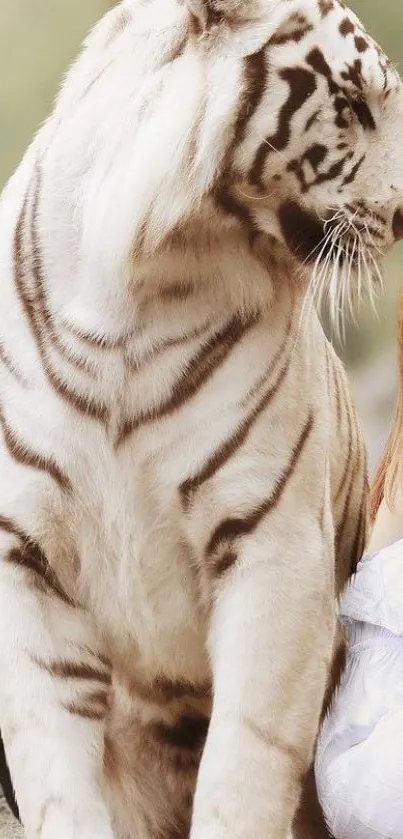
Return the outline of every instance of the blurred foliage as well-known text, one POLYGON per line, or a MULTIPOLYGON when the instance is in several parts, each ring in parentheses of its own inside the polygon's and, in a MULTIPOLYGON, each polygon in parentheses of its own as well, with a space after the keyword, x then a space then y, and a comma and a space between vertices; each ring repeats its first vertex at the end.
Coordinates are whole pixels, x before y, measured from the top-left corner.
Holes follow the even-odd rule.
MULTIPOLYGON (((385 345, 395 341, 397 300, 400 294, 403 271, 403 246, 394 250, 390 257, 386 260, 384 274, 384 291, 380 293, 375 313, 367 307, 357 316, 358 327, 350 324, 347 332, 346 345, 338 349, 349 364, 353 365, 366 362, 379 353, 385 345)), ((403 75, 403 0, 351 0, 350 5, 392 60, 403 75)))
MULTIPOLYGON (((4 182, 19 160, 34 131, 49 111, 59 81, 89 27, 112 4, 112 0, 19 0, 0 0, 0 185, 4 182)), ((352 326, 348 328, 346 345, 341 352, 350 364, 356 364, 376 353, 388 342, 393 339, 396 305, 403 253, 397 249, 388 262, 385 270, 386 290, 380 298, 377 308, 378 316, 366 309, 359 314, 359 330, 352 326)), ((403 59, 403 1, 398 0, 352 0, 352 6, 389 55, 399 66, 403 59)))
POLYGON ((381 46, 393 61, 399 66, 403 60, 403 3, 399 0, 365 0, 350 0, 349 4, 360 18, 366 27, 377 40, 381 46))

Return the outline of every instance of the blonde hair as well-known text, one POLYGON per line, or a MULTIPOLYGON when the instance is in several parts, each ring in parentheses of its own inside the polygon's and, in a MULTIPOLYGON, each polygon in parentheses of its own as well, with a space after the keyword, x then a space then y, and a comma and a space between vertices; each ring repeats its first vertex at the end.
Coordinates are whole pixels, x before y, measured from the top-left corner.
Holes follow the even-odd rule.
POLYGON ((400 300, 398 328, 399 374, 397 403, 395 415, 389 437, 382 457, 376 472, 371 491, 371 505, 370 509, 372 522, 373 521, 383 500, 385 501, 389 508, 393 507, 396 491, 397 480, 401 477, 403 457, 403 293, 400 300))

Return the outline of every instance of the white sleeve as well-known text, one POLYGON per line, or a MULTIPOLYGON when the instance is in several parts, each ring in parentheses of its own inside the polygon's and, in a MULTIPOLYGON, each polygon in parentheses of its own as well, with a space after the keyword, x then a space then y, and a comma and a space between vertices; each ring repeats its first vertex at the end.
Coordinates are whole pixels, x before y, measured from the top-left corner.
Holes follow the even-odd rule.
POLYGON ((341 619, 346 625, 348 644, 347 666, 340 688, 319 739, 316 761, 316 773, 319 796, 330 830, 336 839, 403 839, 403 541, 362 562, 355 580, 342 603, 341 619))

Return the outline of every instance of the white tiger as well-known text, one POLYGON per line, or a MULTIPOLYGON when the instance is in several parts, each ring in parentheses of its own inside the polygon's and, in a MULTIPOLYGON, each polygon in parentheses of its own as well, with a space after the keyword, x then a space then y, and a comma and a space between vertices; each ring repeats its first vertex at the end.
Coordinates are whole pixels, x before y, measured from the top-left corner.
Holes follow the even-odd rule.
MULTIPOLYGON (((361 554, 365 540, 367 487, 365 453, 342 369, 325 338, 309 296, 311 268, 316 260, 315 283, 329 289, 333 310, 403 232, 403 89, 395 70, 352 13, 336 0, 126 0, 99 23, 67 78, 53 112, 5 190, 0 207, 1 320, 0 342, 0 723, 27 839, 185 839, 288 838, 309 769, 335 645, 335 600, 361 554)), ((301 809, 294 831, 312 839, 315 829, 301 809)))

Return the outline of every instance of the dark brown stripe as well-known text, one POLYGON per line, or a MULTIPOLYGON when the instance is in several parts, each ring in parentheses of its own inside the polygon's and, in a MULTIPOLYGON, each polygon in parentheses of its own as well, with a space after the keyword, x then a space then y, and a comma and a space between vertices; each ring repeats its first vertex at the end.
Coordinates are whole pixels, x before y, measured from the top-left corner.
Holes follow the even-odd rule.
POLYGON ((348 429, 348 443, 347 452, 345 456, 345 462, 342 476, 338 486, 334 500, 334 504, 336 506, 345 489, 347 481, 349 476, 352 463, 353 447, 353 424, 351 411, 348 402, 345 402, 346 407, 346 411, 345 415, 348 429))
POLYGON ((0 515, 0 529, 16 537, 22 544, 19 549, 12 549, 5 557, 6 561, 14 564, 19 567, 23 566, 34 573, 43 585, 70 606, 76 606, 74 602, 63 590, 54 572, 50 567, 44 554, 38 543, 31 539, 18 524, 8 517, 0 515))
MULTIPOLYGON (((49 341, 49 320, 44 309, 43 282, 37 231, 37 218, 40 190, 37 181, 32 212, 31 234, 32 238, 32 274, 35 284, 35 304, 31 298, 31 295, 26 288, 24 275, 25 271, 24 263, 27 256, 24 252, 23 243, 27 220, 27 211, 30 188, 27 192, 16 228, 14 242, 14 268, 15 282, 19 298, 37 347, 42 362, 43 370, 49 382, 58 395, 78 411, 87 416, 101 421, 106 422, 108 417, 108 410, 104 405, 100 405, 89 397, 81 395, 70 389, 51 366, 45 347, 45 327, 48 331, 47 337, 49 341)), ((53 341, 55 334, 53 330, 52 335, 53 341)))
POLYGON ((211 697, 211 684, 207 682, 197 684, 186 680, 179 680, 173 681, 161 676, 152 682, 151 688, 153 692, 157 696, 165 701, 170 701, 180 699, 186 697, 203 700, 211 697))
POLYGON ((301 67, 283 69, 279 74, 282 80, 288 83, 289 89, 289 94, 279 113, 277 130, 275 134, 269 137, 260 145, 255 157, 250 173, 250 182, 261 187, 267 157, 274 152, 284 150, 288 144, 291 136, 291 128, 293 117, 303 106, 316 89, 315 74, 301 67))
POLYGON ((137 372, 143 369, 168 350, 173 348, 183 346, 196 339, 211 334, 211 330, 212 326, 210 320, 200 326, 196 327, 190 332, 164 339, 164 340, 151 349, 147 355, 143 360, 139 361, 135 358, 129 358, 127 361, 127 370, 137 372))
POLYGON ((15 280, 18 293, 22 307, 37 343, 40 339, 37 330, 36 318, 34 304, 31 299, 30 295, 25 293, 23 274, 24 274, 24 252, 23 241, 27 218, 27 214, 31 185, 30 183, 25 196, 15 230, 13 259, 15 280))
POLYGON ((224 169, 225 171, 230 166, 234 152, 238 148, 245 138, 248 125, 250 121, 256 112, 262 100, 266 87, 268 72, 266 56, 267 45, 265 44, 260 50, 244 58, 243 71, 243 89, 241 101, 235 124, 233 137, 231 145, 226 155, 224 169))
POLYGON ((27 387, 28 383, 19 371, 18 371, 13 362, 10 358, 2 342, 0 342, 0 360, 9 372, 22 386, 27 387))
POLYGON ((385 218, 376 212, 372 210, 368 210, 368 209, 363 201, 362 205, 363 213, 363 218, 367 218, 369 212, 372 220, 375 220, 379 222, 382 227, 385 227, 386 222, 385 218))
POLYGON ((36 586, 42 593, 54 595, 68 605, 73 606, 75 605, 71 598, 63 590, 55 574, 49 565, 44 554, 38 544, 32 541, 28 541, 23 547, 10 549, 4 556, 4 560, 9 564, 13 565, 19 569, 23 569, 31 572, 34 576, 36 586))
POLYGON ((223 543, 231 542, 237 538, 248 535, 253 532, 265 516, 272 512, 278 506, 288 483, 292 477, 314 426, 314 416, 311 412, 298 439, 288 464, 277 480, 274 489, 268 498, 263 501, 259 506, 246 516, 242 518, 229 518, 223 521, 214 531, 209 541, 206 551, 206 556, 211 557, 223 543))
POLYGON ((258 231, 258 229, 251 212, 231 191, 231 187, 229 183, 222 178, 216 185, 213 192, 214 199, 219 208, 227 215, 231 216, 239 221, 242 227, 246 228, 249 234, 250 240, 250 244, 252 244, 258 231))
POLYGON ((162 722, 151 724, 150 729, 155 738, 165 745, 176 748, 192 751, 201 752, 205 742, 209 725, 209 719, 203 715, 193 714, 183 714, 173 726, 162 722))
POLYGON ((52 331, 49 330, 47 336, 49 340, 58 351, 60 356, 72 366, 84 373, 95 382, 99 381, 99 367, 90 359, 78 354, 69 347, 64 341, 62 337, 57 335, 54 330, 54 326, 52 326, 52 331))
POLYGON ((349 17, 344 17, 339 26, 339 31, 342 36, 346 37, 350 34, 355 34, 355 26, 352 21, 349 17))
POLYGON ((211 699, 212 690, 210 682, 204 682, 199 684, 183 680, 170 680, 163 676, 158 676, 151 684, 143 683, 131 678, 129 684, 130 693, 139 697, 145 701, 162 705, 168 704, 175 701, 184 699, 193 700, 207 701, 211 699))
POLYGON ((334 0, 318 0, 319 9, 323 18, 327 16, 335 7, 335 3, 334 0))
MULTIPOLYGON (((321 112, 321 109, 317 109, 308 119, 305 126, 305 132, 308 132, 313 125, 317 120, 321 112)), ((343 144, 342 148, 346 148, 346 144, 343 144)), ((336 147, 340 149, 340 146, 336 147)))
POLYGON ((254 316, 245 321, 238 314, 218 332, 207 341, 202 346, 188 364, 184 373, 173 386, 171 394, 163 404, 125 422, 120 430, 116 444, 117 447, 123 444, 129 435, 142 426, 159 420, 179 409, 199 391, 224 363, 236 345, 257 322, 259 317, 254 316))
POLYGON ((109 418, 109 411, 105 404, 101 404, 87 396, 78 393, 70 388, 49 366, 49 361, 46 361, 47 367, 46 371, 48 379, 59 396, 78 412, 86 417, 94 419, 106 424, 109 418))
POLYGON ((61 325, 76 338, 92 347, 99 349, 112 350, 123 348, 126 342, 134 334, 130 333, 124 336, 118 336, 114 337, 106 335, 100 335, 86 332, 80 329, 76 326, 64 320, 61 320, 61 325))
POLYGON ((54 661, 47 663, 41 663, 41 666, 45 669, 52 675, 58 678, 65 679, 96 681, 109 685, 111 681, 111 676, 110 672, 105 671, 87 664, 61 660, 63 661, 54 661))
MULTIPOLYGON (((254 425, 260 416, 268 406, 279 390, 289 370, 290 360, 289 358, 281 370, 276 380, 263 395, 255 407, 240 425, 235 432, 206 462, 197 474, 183 482, 180 487, 181 498, 184 509, 188 511, 193 495, 202 485, 213 477, 239 450, 247 439, 254 425)), ((284 351, 288 337, 287 333, 266 374, 269 378, 284 351)))
POLYGON ((59 341, 53 320, 53 316, 47 305, 44 276, 40 243, 38 233, 38 216, 41 191, 41 173, 37 164, 37 175, 35 195, 31 223, 31 229, 33 274, 35 285, 35 295, 38 309, 42 322, 40 323, 36 314, 38 333, 42 349, 45 372, 50 382, 59 395, 81 413, 103 422, 108 420, 108 412, 105 405, 101 405, 87 395, 83 395, 70 388, 52 368, 49 360, 46 356, 44 341, 44 331, 47 330, 47 337, 61 355, 71 364, 76 357, 68 351, 63 342, 59 341))
POLYGON ((184 54, 188 41, 187 35, 180 39, 177 43, 170 46, 165 55, 161 56, 161 60, 158 66, 158 70, 159 69, 166 65, 174 62, 178 59, 184 54))
POLYGON ((352 498, 356 477, 355 470, 353 470, 350 479, 344 502, 342 514, 340 521, 336 530, 335 544, 336 560, 341 556, 344 536, 347 524, 350 518, 350 505, 352 498))
POLYGON ((365 494, 361 503, 361 506, 357 522, 356 530, 351 551, 350 572, 350 577, 356 573, 358 564, 363 555, 365 547, 367 526, 367 512, 368 508, 367 499, 367 495, 365 494))
POLYGON ((64 708, 70 713, 80 717, 89 721, 98 721, 104 719, 108 711, 108 693, 105 691, 94 691, 78 701, 75 701, 64 704, 64 708))
MULTIPOLYGON (((373 115, 368 105, 365 101, 361 100, 352 100, 351 107, 355 114, 360 124, 365 130, 376 131, 376 123, 374 119, 373 115)), ((365 160, 365 154, 364 157, 365 160)))
MULTIPOLYGON (((348 457, 345 472, 345 481, 351 469, 351 475, 345 497, 341 518, 336 531, 336 538, 335 542, 336 548, 336 557, 340 556, 342 550, 344 553, 343 542, 346 528, 348 523, 351 518, 350 511, 350 507, 358 476, 361 474, 363 466, 363 454, 359 432, 355 416, 353 414, 355 433, 355 439, 356 449, 358 452, 356 461, 354 461, 352 456, 353 450, 353 446, 348 457)), ((350 414, 350 424, 352 425, 350 414)))
POLYGON ((0 529, 16 537, 21 541, 26 543, 30 542, 30 539, 20 527, 20 526, 11 519, 7 517, 0 515, 0 529))
POLYGON ((230 549, 231 550, 226 550, 224 554, 219 556, 214 559, 214 576, 218 578, 225 575, 228 571, 236 565, 238 561, 238 555, 235 551, 230 549))
POLYGON ((13 564, 33 572, 37 575, 41 577, 41 579, 46 578, 47 570, 48 566, 47 565, 46 559, 40 548, 34 543, 29 543, 25 548, 11 548, 4 557, 6 562, 13 564))
POLYGON ((45 330, 48 340, 65 360, 79 369, 86 370, 88 364, 87 360, 76 356, 59 338, 54 322, 51 310, 49 309, 45 287, 45 282, 41 251, 39 242, 37 218, 39 209, 40 191, 40 181, 39 168, 37 168, 37 179, 32 210, 31 225, 32 253, 32 269, 35 287, 35 303, 34 312, 37 322, 38 332, 43 342, 45 330), (40 315, 41 322, 37 316, 40 315))
POLYGON ((369 508, 370 494, 368 470, 368 462, 367 451, 364 444, 360 441, 358 432, 357 431, 358 445, 360 446, 359 465, 363 465, 363 478, 362 495, 360 511, 357 523, 357 527, 353 543, 350 566, 350 576, 356 573, 358 563, 361 559, 364 553, 366 545, 369 519, 369 508))
POLYGON ((156 839, 189 839, 191 823, 191 819, 189 817, 188 821, 183 820, 183 823, 180 823, 164 828, 161 834, 156 839))
POLYGON ((304 262, 313 261, 318 250, 324 240, 324 225, 322 220, 313 213, 309 211, 301 204, 293 200, 288 200, 279 205, 278 212, 278 219, 285 242, 291 251, 299 260, 303 260, 304 262))
POLYGON ((236 12, 236 9, 232 15, 229 9, 222 10, 216 8, 216 0, 204 0, 206 19, 202 21, 195 15, 190 12, 190 18, 189 31, 192 36, 201 37, 205 32, 209 32, 212 27, 225 25, 231 28, 237 28, 239 25, 239 16, 236 12))
POLYGON ((320 165, 322 158, 315 162, 314 156, 317 149, 322 150, 327 153, 326 147, 318 144, 312 147, 313 154, 310 160, 310 149, 302 156, 301 161, 291 161, 289 165, 289 171, 294 171, 301 185, 302 192, 306 193, 316 186, 331 180, 337 179, 342 173, 345 166, 352 157, 352 152, 350 152, 329 167, 327 171, 318 173, 312 181, 308 182, 306 181, 303 168, 300 164, 304 162, 304 159, 309 161, 313 169, 320 165))
MULTIPOLYGON (((310 51, 306 59, 307 63, 312 67, 316 74, 322 75, 327 81, 330 95, 334 95, 341 94, 341 90, 334 80, 332 71, 322 51, 317 47, 310 51)), ((349 104, 343 95, 343 106, 349 104)))
POLYGON ((296 12, 291 15, 277 30, 270 40, 270 46, 280 46, 291 42, 295 43, 299 43, 307 34, 313 30, 313 26, 302 13, 296 12))
POLYGON ((174 282, 169 285, 165 285, 158 289, 158 293, 157 295, 159 300, 176 301, 182 302, 187 300, 196 294, 197 290, 194 285, 189 283, 187 284, 179 282, 174 282))
POLYGON ((260 50, 244 58, 243 73, 243 82, 241 100, 234 126, 233 137, 224 158, 221 175, 214 187, 213 192, 214 199, 219 207, 227 214, 235 218, 248 230, 251 237, 251 244, 257 231, 253 217, 250 211, 239 199, 234 196, 231 186, 231 180, 230 172, 236 150, 242 143, 245 138, 248 125, 261 103, 266 86, 267 78, 266 43, 260 50))
POLYGON ((102 665, 109 670, 112 668, 111 660, 104 655, 98 652, 97 653, 97 658, 101 665, 102 665))
POLYGON ((37 452, 30 450, 25 443, 18 438, 16 432, 10 428, 0 410, 0 423, 3 433, 5 443, 10 456, 18 463, 26 467, 47 473, 54 480, 55 480, 63 491, 68 492, 72 492, 72 486, 70 480, 62 471, 52 458, 45 457, 37 452))
POLYGON ((345 176, 341 184, 341 188, 353 182, 359 170, 363 164, 366 158, 365 153, 357 162, 352 168, 349 174, 345 176))
MULTIPOLYGON (((284 333, 279 347, 270 361, 269 365, 259 378, 255 382, 240 405, 246 409, 249 407, 251 400, 259 394, 261 394, 263 389, 269 384, 268 380, 273 373, 278 362, 284 354, 294 324, 295 296, 293 292, 290 300, 290 304, 288 321, 284 329, 284 333)), ((276 310, 274 307, 272 311, 274 317, 277 317, 276 310)), ((288 367, 291 360, 292 359, 288 359, 288 367)), ((287 366, 287 360, 284 366, 287 366)))

